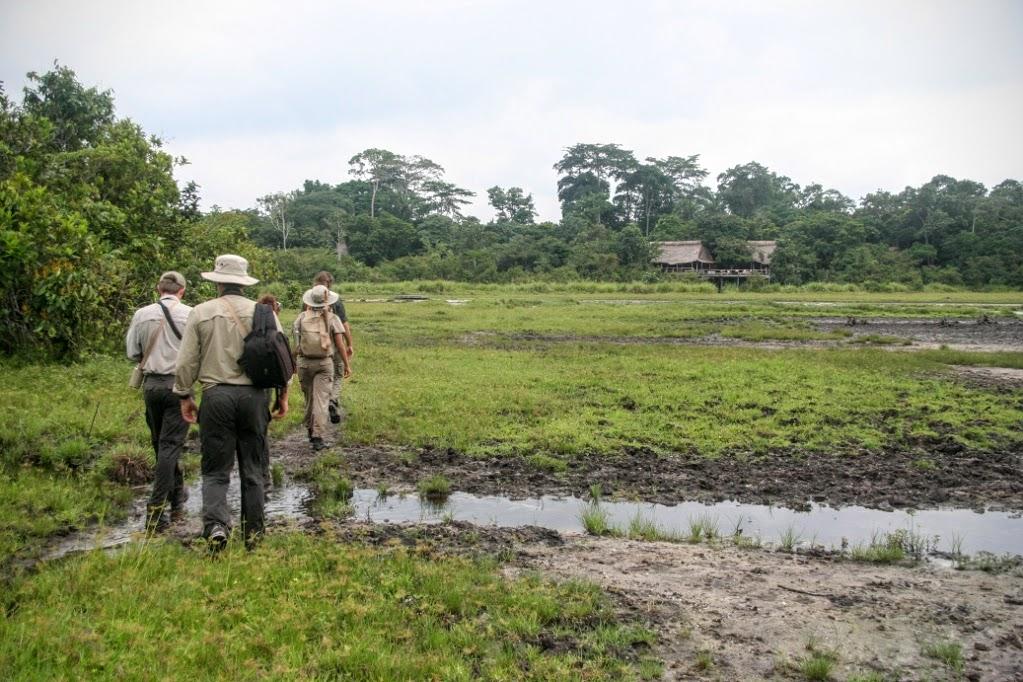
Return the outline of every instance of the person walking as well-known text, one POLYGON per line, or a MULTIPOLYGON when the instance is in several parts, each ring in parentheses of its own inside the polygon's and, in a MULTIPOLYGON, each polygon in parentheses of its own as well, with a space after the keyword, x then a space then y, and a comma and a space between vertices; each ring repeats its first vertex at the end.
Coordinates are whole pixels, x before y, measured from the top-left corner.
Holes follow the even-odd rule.
MULTIPOLYGON (((331 310, 340 320, 344 329, 343 334, 347 350, 346 355, 335 354, 334 359, 334 372, 331 391, 328 406, 330 421, 335 424, 340 423, 341 415, 340 398, 344 375, 343 368, 347 368, 354 352, 353 340, 350 326, 344 304, 339 295, 337 299, 331 306, 331 310)), ((313 285, 322 285, 331 290, 335 281, 332 273, 325 271, 320 271, 314 278, 313 285)))
MULTIPOLYGON (((263 459, 261 463, 264 479, 264 501, 269 501, 270 494, 273 487, 270 463, 270 440, 267 432, 265 439, 263 459)), ((280 327, 279 316, 281 305, 273 294, 265 293, 258 299, 258 303, 269 306, 273 312, 274 316, 277 320, 278 327, 280 327)), ((269 410, 272 402, 273 389, 265 389, 267 397, 268 413, 267 425, 269 425, 271 415, 269 410)))
MULTIPOLYGON (((330 306, 338 300, 338 296, 323 285, 317 285, 303 293, 303 302, 307 308, 295 319, 293 329, 297 371, 306 403, 304 421, 313 450, 322 450, 325 446, 324 439, 335 372, 335 357, 350 358, 343 336, 344 332, 340 319, 330 310, 330 306)), ((351 376, 350 359, 344 365, 343 376, 351 376)))
POLYGON ((146 528, 153 531, 163 531, 170 523, 170 518, 181 515, 188 496, 179 462, 190 425, 182 419, 177 397, 172 392, 181 341, 192 308, 182 303, 187 283, 183 275, 174 270, 162 274, 155 288, 160 298, 157 302, 136 310, 126 335, 126 352, 128 357, 138 363, 143 376, 142 386, 146 419, 156 460, 153 488, 147 504, 146 528))
MULTIPOLYGON (((217 284, 218 297, 195 306, 189 317, 179 355, 174 391, 181 399, 180 408, 183 419, 190 423, 199 422, 201 435, 202 509, 203 533, 215 551, 224 547, 231 527, 227 492, 231 471, 237 458, 240 479, 242 528, 247 546, 251 547, 264 530, 264 481, 262 465, 267 429, 267 395, 263 389, 255 387, 240 365, 244 342, 252 327, 256 302, 244 296, 244 287, 256 284, 258 280, 248 275, 248 261, 240 256, 228 254, 216 257, 214 271, 201 273, 203 278, 217 284), (202 387, 202 410, 198 407, 192 395, 192 387, 198 381, 202 387)), ((289 409, 286 384, 272 418, 283 418, 289 409)))

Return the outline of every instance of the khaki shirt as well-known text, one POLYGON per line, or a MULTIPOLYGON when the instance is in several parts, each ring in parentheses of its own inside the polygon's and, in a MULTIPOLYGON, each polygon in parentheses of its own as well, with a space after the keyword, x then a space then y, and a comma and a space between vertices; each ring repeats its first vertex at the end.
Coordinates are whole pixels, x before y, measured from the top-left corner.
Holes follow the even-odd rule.
MULTIPOLYGON (((199 381, 204 389, 220 384, 241 385, 252 385, 251 381, 238 363, 244 347, 244 336, 250 333, 256 302, 244 297, 232 294, 201 303, 192 309, 181 344, 174 388, 174 393, 181 396, 190 394, 194 382, 199 381), (244 329, 239 329, 227 308, 227 302, 231 305, 244 329)), ((278 331, 283 331, 279 321, 275 318, 278 331)))
MULTIPOLYGON (((162 374, 167 375, 175 373, 181 341, 174 334, 167 323, 159 304, 155 303, 136 310, 126 336, 126 353, 128 358, 136 362, 140 361, 149 345, 153 332, 161 334, 155 342, 143 368, 144 374, 162 374)), ((191 307, 181 303, 177 296, 172 294, 163 294, 159 300, 167 308, 179 331, 184 335, 191 307)))

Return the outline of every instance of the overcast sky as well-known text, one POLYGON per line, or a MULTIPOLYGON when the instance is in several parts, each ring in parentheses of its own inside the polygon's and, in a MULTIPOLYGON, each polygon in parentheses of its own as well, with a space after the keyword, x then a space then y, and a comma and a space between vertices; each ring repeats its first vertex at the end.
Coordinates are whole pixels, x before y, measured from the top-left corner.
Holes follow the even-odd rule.
POLYGON ((74 2, 0 0, 0 77, 9 93, 19 95, 27 70, 46 71, 56 59, 77 71, 81 82, 114 90, 118 112, 166 139, 169 150, 192 161, 177 177, 200 183, 205 206, 250 207, 261 194, 297 188, 306 178, 336 183, 347 179, 347 159, 369 146, 427 156, 445 167, 447 179, 479 194, 471 212, 487 220, 486 187, 517 185, 532 193, 543 218, 558 219, 554 165, 565 147, 577 142, 617 142, 642 157, 699 154, 712 177, 731 166, 756 160, 804 185, 814 180, 856 198, 878 188, 900 190, 941 172, 993 185, 1008 177, 1023 180, 1023 1, 686 2, 681 0, 582 1, 424 0, 361 2, 74 2))

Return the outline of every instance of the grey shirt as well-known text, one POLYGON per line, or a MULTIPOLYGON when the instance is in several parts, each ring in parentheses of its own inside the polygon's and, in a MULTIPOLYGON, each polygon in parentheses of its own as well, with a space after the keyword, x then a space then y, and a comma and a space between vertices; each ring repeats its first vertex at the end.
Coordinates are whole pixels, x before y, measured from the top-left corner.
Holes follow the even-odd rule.
MULTIPOLYGON (((172 333, 158 302, 139 309, 135 312, 126 336, 126 353, 128 358, 136 362, 140 361, 154 333, 160 333, 142 369, 147 374, 175 374, 181 341, 172 333)), ((180 302, 177 296, 170 294, 163 294, 159 300, 167 308, 179 331, 184 335, 187 321, 192 308, 180 302)))

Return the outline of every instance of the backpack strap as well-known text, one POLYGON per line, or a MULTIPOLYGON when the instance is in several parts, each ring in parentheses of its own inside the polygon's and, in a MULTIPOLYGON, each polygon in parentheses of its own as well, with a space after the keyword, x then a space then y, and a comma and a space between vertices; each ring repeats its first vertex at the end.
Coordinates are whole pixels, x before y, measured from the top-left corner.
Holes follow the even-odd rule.
POLYGON ((221 300, 226 308, 229 315, 237 326, 243 337, 243 338, 248 336, 249 332, 241 322, 232 304, 225 297, 221 297, 221 300))
POLYGON ((160 300, 158 302, 167 322, 175 336, 180 341, 182 338, 182 333, 178 329, 167 307, 160 300))

